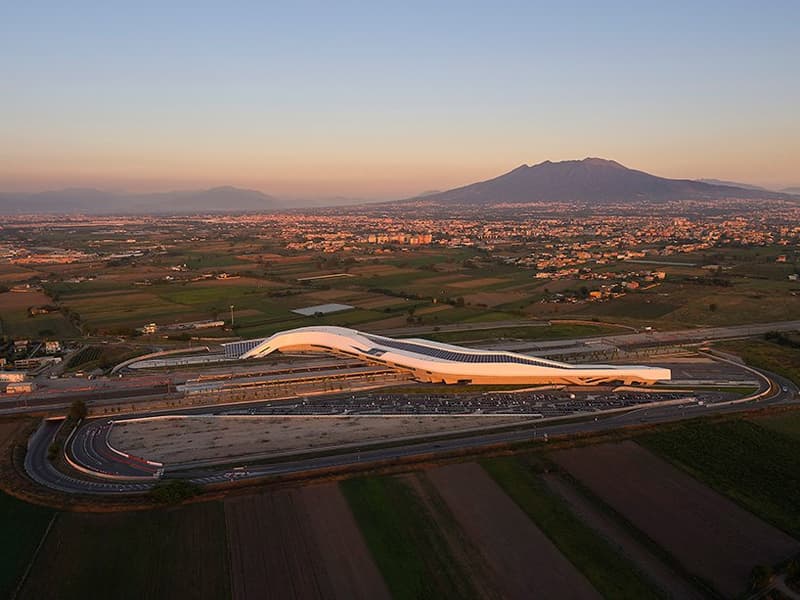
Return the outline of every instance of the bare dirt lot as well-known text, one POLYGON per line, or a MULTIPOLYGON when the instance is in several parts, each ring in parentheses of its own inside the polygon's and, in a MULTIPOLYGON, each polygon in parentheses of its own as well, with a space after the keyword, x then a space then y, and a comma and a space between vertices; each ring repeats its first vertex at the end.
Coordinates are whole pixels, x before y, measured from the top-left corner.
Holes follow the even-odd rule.
POLYGON ((485 556, 486 561, 495 573, 503 594, 506 598, 599 598, 599 595, 585 578, 559 551, 528 517, 476 463, 468 463, 447 466, 429 470, 428 476, 451 510, 459 524, 485 556))
POLYGON ((713 585, 724 597, 735 597, 745 591, 751 569, 758 564, 774 564, 790 556, 800 548, 798 542, 677 469, 632 441, 558 451, 552 454, 554 460, 679 561, 685 569, 713 585))
POLYGON ((343 600, 362 598, 366 600, 389 598, 389 593, 369 551, 362 534, 344 497, 335 483, 304 487, 300 491, 300 498, 320 553, 324 561, 334 596, 343 600))
POLYGON ((325 598, 388 598, 388 592, 374 564, 346 503, 334 484, 301 489, 280 490, 276 492, 230 499, 225 501, 225 510, 230 552, 232 597, 236 600, 256 599, 325 598))
POLYGON ((485 305, 492 307, 517 301, 527 298, 526 294, 518 292, 512 292, 505 291, 501 292, 479 292, 463 296, 466 303, 477 305, 485 305))
POLYGON ((403 437, 461 430, 489 425, 518 422, 519 417, 463 416, 291 416, 221 416, 192 415, 128 420, 116 423, 111 432, 109 441, 114 448, 137 456, 171 465, 252 455, 278 454, 329 448, 343 445, 383 441, 403 437))
POLYGON ((26 418, 18 418, 16 419, 6 419, 0 420, 0 451, 4 451, 9 445, 13 443, 20 431, 29 424, 29 420, 26 418))

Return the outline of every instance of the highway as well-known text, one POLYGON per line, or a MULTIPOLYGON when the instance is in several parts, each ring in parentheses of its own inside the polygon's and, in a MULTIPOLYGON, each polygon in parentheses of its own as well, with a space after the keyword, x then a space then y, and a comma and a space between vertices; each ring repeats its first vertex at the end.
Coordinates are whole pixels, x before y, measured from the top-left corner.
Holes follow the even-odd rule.
MULTIPOLYGON (((800 321, 782 321, 776 322, 717 327, 706 327, 669 331, 637 331, 628 326, 613 324, 623 329, 629 329, 633 332, 583 338, 548 340, 528 340, 525 344, 554 344, 571 345, 600 337, 619 346, 646 344, 672 344, 678 342, 694 342, 760 335, 770 331, 795 331, 800 329, 800 321)), ((502 328, 549 326, 549 322, 520 319, 520 320, 485 323, 467 323, 420 326, 384 330, 378 333, 395 337, 404 337, 434 333, 487 330, 502 328)), ((603 323, 587 322, 587 324, 603 325, 603 323)), ((506 347, 507 351, 515 348, 506 347)), ((557 325, 559 320, 554 321, 557 325)))
POLYGON ((671 346, 683 344, 692 344, 746 337, 760 336, 771 331, 800 331, 800 321, 782 321, 777 322, 719 327, 701 327, 690 329, 667 331, 648 331, 608 335, 584 338, 549 340, 526 340, 514 341, 506 340, 502 342, 481 345, 482 347, 502 349, 512 351, 525 351, 533 355, 563 354, 564 349, 576 346, 581 347, 583 351, 594 349, 598 343, 606 346, 626 349, 655 346, 671 346))
MULTIPOLYGON (((450 452, 478 449, 485 446, 541 440, 555 436, 606 432, 626 426, 671 422, 700 416, 731 413, 761 407, 798 403, 799 389, 790 381, 775 374, 760 372, 773 382, 770 394, 757 401, 741 403, 726 403, 652 408, 647 406, 622 413, 579 421, 545 423, 524 429, 476 434, 466 437, 416 442, 394 447, 344 451, 339 454, 290 459, 237 472, 239 479, 292 474, 321 469, 347 467, 450 452)), ((47 459, 47 449, 56 431, 56 425, 51 421, 45 421, 30 440, 25 466, 31 478, 41 484, 63 492, 85 494, 124 494, 141 493, 153 484, 149 481, 85 480, 79 477, 73 477, 57 471, 47 459)), ((104 471, 124 476, 148 477, 154 472, 151 466, 143 468, 141 459, 124 459, 106 447, 107 429, 104 429, 105 420, 89 421, 89 443, 81 442, 72 446, 71 450, 82 463, 92 465, 95 460, 104 471)), ((199 484, 223 483, 230 480, 230 473, 219 470, 196 470, 176 472, 171 476, 185 478, 199 484)))

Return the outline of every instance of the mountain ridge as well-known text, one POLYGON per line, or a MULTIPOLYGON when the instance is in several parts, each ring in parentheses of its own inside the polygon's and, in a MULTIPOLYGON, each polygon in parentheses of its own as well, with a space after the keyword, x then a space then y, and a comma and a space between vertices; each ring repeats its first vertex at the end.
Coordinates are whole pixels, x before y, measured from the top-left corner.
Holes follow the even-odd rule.
POLYGON ((68 188, 27 194, 0 193, 0 214, 87 214, 96 215, 119 214, 184 214, 188 212, 203 213, 257 212, 277 209, 278 199, 259 191, 226 185, 200 190, 180 190, 163 192, 141 193, 110 192, 94 188, 68 188))
POLYGON ((703 200, 726 199, 762 200, 777 199, 800 201, 800 189, 791 194, 786 191, 778 192, 744 184, 740 186, 717 180, 668 179, 626 167, 619 162, 597 157, 588 157, 582 160, 552 161, 547 160, 534 165, 523 164, 500 176, 445 191, 425 192, 404 200, 382 201, 346 198, 308 199, 280 199, 260 191, 227 185, 197 190, 180 190, 146 193, 114 192, 91 188, 69 188, 32 193, 0 193, 0 214, 54 214, 119 215, 225 213, 252 213, 303 207, 311 209, 329 206, 421 202, 483 205, 546 202, 601 206, 618 203, 655 203, 676 200, 703 200))
POLYGON ((675 200, 704 200, 734 198, 741 199, 795 199, 789 195, 767 190, 706 183, 698 180, 664 178, 627 167, 615 161, 596 157, 589 157, 584 159, 553 162, 548 160, 531 166, 523 164, 497 177, 427 196, 407 199, 411 201, 476 204, 519 204, 531 202, 564 202, 598 204, 608 204, 616 202, 665 202, 675 200))

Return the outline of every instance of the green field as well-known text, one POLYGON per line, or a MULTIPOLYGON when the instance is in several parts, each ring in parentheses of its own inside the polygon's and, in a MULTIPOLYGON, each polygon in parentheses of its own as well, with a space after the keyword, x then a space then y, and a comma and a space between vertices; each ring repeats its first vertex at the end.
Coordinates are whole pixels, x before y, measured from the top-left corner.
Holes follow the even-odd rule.
POLYGON ((611 326, 583 324, 565 324, 558 323, 550 325, 539 325, 469 330, 465 331, 439 332, 424 335, 425 338, 445 342, 471 341, 486 339, 514 339, 541 340, 564 339, 618 333, 624 330, 611 326))
POLYGON ((79 333, 71 321, 60 312, 55 312, 33 316, 29 316, 27 307, 52 304, 48 297, 40 293, 25 293, 3 292, 0 296, 0 337, 7 336, 14 339, 43 337, 56 338, 73 337, 79 333))
POLYGON ((782 345, 764 340, 749 339, 745 340, 728 341, 715 344, 720 350, 737 354, 749 365, 761 368, 781 375, 800 385, 800 349, 782 345))
POLYGON ((5 314, 2 319, 2 334, 16 339, 27 338, 37 338, 60 339, 73 337, 78 335, 78 331, 69 320, 59 314, 42 315, 30 318, 25 315, 15 319, 13 315, 5 314))
MULTIPOLYGON (((140 258, 135 263, 64 266, 64 274, 83 274, 89 267, 98 279, 74 283, 59 281, 57 275, 44 285, 54 301, 78 314, 88 332, 118 334, 152 321, 160 324, 225 317, 231 303, 242 313, 235 333, 247 338, 268 335, 280 329, 318 323, 360 327, 390 319, 385 328, 403 327, 391 318, 401 316, 415 303, 419 309, 438 303, 453 302, 452 309, 415 315, 413 325, 490 322, 521 319, 595 318, 637 326, 652 325, 664 329, 698 325, 719 325, 800 318, 800 297, 792 293, 797 286, 785 279, 794 266, 773 261, 782 248, 723 249, 680 258, 701 265, 713 259, 726 266, 722 285, 714 283, 714 274, 700 268, 619 263, 593 267, 597 272, 664 269, 668 278, 652 289, 636 291, 605 302, 567 303, 540 302, 558 292, 576 293, 581 287, 598 288, 596 282, 575 278, 551 280, 534 279, 532 270, 504 264, 477 250, 416 248, 402 253, 364 260, 353 252, 329 257, 310 252, 294 255, 268 243, 244 239, 210 242, 209 253, 198 254, 195 244, 186 243, 171 249, 168 254, 140 258), (319 320, 299 319, 289 310, 335 300, 358 307, 348 314, 331 315, 319 320), (222 271, 242 275, 242 279, 189 281, 188 277, 222 271), (346 271, 353 277, 298 282, 299 278, 346 271), (186 264, 190 273, 169 271, 170 266, 186 264), (343 295, 324 299, 319 296, 329 292, 343 295), (271 253, 269 259, 259 259, 259 252, 271 253), (148 279, 151 285, 134 285, 148 279)), ((5 333, 14 337, 41 336, 43 331, 59 337, 74 337, 79 333, 61 315, 47 315, 28 320, 4 314, 5 333)), ((496 332, 498 336, 540 339, 537 333, 496 332)), ((480 338, 441 334, 443 342, 480 338)), ((552 338, 573 336, 566 332, 552 338)), ((30 272, 19 271, 21 278, 30 272)))
POLYGON ((534 471, 532 465, 523 463, 521 459, 506 457, 485 460, 480 463, 510 497, 522 508, 559 549, 589 580, 602 595, 608 598, 660 598, 660 594, 635 570, 633 566, 610 545, 572 513, 562 500, 550 491, 534 471))
POLYGON ((440 529, 411 488, 392 476, 344 480, 340 485, 360 527, 369 548, 393 596, 399 599, 442 598, 465 598, 476 597, 476 593, 469 583, 468 577, 459 571, 440 529))
POLYGON ((760 426, 779 433, 793 438, 800 443, 800 411, 793 411, 789 412, 784 412, 773 416, 757 418, 755 422, 760 426))
POLYGON ((112 345, 92 345, 84 347, 70 358, 66 365, 66 372, 73 372, 78 370, 89 371, 98 368, 105 370, 109 369, 119 363, 139 355, 145 354, 148 351, 140 348, 138 349, 126 346, 112 345))
POLYGON ((647 293, 636 293, 608 302, 587 304, 579 312, 605 318, 619 318, 643 320, 656 320, 668 315, 677 309, 679 305, 661 300, 654 299, 647 293))
POLYGON ((196 598, 221 599, 230 597, 228 557, 224 514, 221 502, 207 502, 178 508, 138 512, 103 514, 63 513, 59 515, 22 591, 21 598, 35 600, 50 598, 83 600, 90 597, 122 599, 159 598, 196 598))
POLYGON ((734 500, 752 512, 794 536, 800 536, 800 511, 797 506, 800 495, 800 443, 799 439, 749 421, 736 420, 716 423, 701 421, 690 422, 638 437, 637 441, 734 500))
POLYGON ((35 552, 54 513, 52 510, 23 502, 4 493, 0 492, 0 530, 6 542, 0 545, 0 597, 10 597, 17 586, 35 552))

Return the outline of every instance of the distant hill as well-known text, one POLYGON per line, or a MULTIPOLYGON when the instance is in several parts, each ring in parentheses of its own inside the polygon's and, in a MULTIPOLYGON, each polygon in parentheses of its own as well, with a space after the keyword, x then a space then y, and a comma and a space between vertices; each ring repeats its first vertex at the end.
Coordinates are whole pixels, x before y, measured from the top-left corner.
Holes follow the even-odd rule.
POLYGON ((791 194, 800 195, 800 186, 796 186, 798 187, 790 187, 782 189, 781 192, 788 194, 791 194))
POLYGON ((715 179, 708 179, 705 178, 701 179, 696 180, 698 181, 713 185, 727 186, 732 187, 737 187, 745 189, 763 191, 773 191, 763 187, 751 184, 715 179))
POLYGON ((116 193, 93 189, 68 189, 29 194, 0 193, 0 214, 21 214, 30 213, 53 214, 169 214, 255 212, 273 209, 278 205, 277 199, 258 191, 225 186, 204 190, 163 192, 146 194, 116 193))
POLYGON ((587 204, 605 204, 621 202, 661 202, 673 200, 693 200, 731 198, 754 199, 787 198, 791 196, 764 190, 706 183, 699 181, 661 178, 641 171, 630 169, 614 161, 598 158, 557 162, 546 161, 532 166, 524 165, 496 178, 416 199, 434 202, 480 204, 543 202, 559 202, 587 204))

